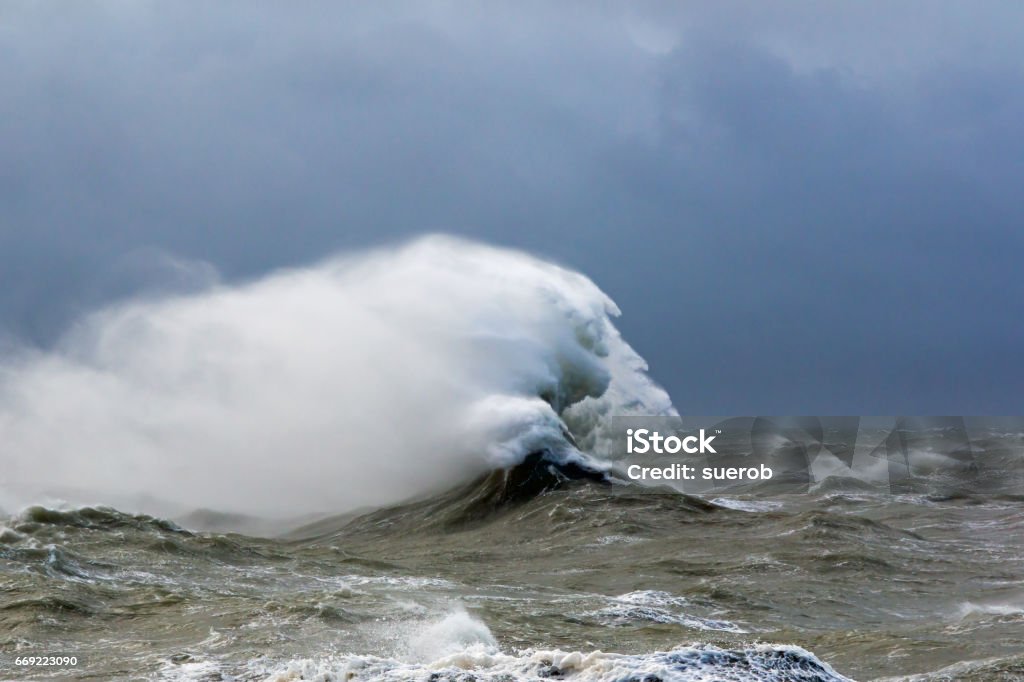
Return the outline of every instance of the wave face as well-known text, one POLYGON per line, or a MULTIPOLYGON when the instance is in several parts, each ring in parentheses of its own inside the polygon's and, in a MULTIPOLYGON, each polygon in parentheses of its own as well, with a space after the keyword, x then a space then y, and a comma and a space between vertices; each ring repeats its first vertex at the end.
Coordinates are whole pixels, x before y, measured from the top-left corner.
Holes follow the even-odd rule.
POLYGON ((165 515, 198 508, 267 516, 297 515, 383 504, 454 485, 488 470, 515 465, 531 452, 545 451, 557 461, 602 452, 606 414, 671 414, 669 397, 646 377, 644 361, 624 342, 610 319, 620 313, 613 302, 584 276, 522 253, 432 236, 398 248, 336 257, 312 267, 281 272, 239 286, 217 286, 192 295, 125 302, 87 316, 51 351, 23 349, 3 366, 0 384, 0 440, 4 441, 5 507, 16 507, 49 496, 82 503, 100 502, 165 515))

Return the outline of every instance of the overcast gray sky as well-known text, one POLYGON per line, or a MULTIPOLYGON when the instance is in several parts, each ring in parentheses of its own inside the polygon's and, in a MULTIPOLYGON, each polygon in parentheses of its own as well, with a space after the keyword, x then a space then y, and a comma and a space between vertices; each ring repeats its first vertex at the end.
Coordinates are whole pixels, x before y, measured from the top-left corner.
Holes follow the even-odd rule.
POLYGON ((1024 41, 1024 4, 1016 2, 676 3, 19 2, 0 0, 0 328, 24 341, 45 346, 80 312, 143 287, 174 285, 218 270, 227 281, 319 259, 332 252, 438 230, 527 249, 584 271, 625 311, 620 326, 682 411, 699 414, 786 413, 843 414, 1020 414, 1024 369, 1024 41))

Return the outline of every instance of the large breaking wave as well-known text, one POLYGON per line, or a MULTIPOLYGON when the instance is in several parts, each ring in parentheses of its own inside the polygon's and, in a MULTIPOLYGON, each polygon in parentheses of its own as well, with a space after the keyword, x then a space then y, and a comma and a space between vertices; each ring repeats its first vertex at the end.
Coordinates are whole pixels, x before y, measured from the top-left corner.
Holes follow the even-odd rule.
POLYGON ((83 318, 52 351, 22 349, 3 365, 0 381, 0 439, 3 443, 3 507, 26 504, 47 496, 166 514, 201 508, 262 515, 290 516, 384 504, 451 486, 492 469, 511 467, 537 451, 562 460, 605 454, 609 414, 672 414, 669 396, 646 377, 646 364, 621 337, 611 320, 620 313, 613 302, 585 276, 521 253, 435 235, 397 248, 338 256, 311 267, 279 272, 249 283, 214 287, 189 295, 123 302, 83 318))

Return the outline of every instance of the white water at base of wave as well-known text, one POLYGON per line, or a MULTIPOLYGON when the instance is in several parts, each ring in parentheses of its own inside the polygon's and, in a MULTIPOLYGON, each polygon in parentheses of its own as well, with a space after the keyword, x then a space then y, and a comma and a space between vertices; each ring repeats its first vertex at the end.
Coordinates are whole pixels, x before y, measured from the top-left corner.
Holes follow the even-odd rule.
POLYGON ((85 317, 51 350, 19 349, 0 365, 0 439, 3 443, 0 506, 11 509, 48 497, 165 515, 201 508, 266 516, 292 516, 385 504, 448 487, 488 469, 511 465, 530 452, 545 448, 568 457, 575 452, 565 432, 585 451, 601 455, 608 415, 672 413, 669 397, 646 377, 644 361, 623 341, 611 320, 619 310, 588 278, 526 254, 433 236, 396 248, 338 256, 310 267, 279 272, 249 283, 215 286, 187 295, 123 302, 85 317))
POLYGON ((589 653, 531 649, 510 654, 502 652, 487 625, 458 608, 427 624, 417 620, 407 633, 407 642, 398 644, 395 656, 358 655, 342 653, 275 663, 264 658, 249 661, 243 673, 213 659, 179 664, 167 662, 160 679, 203 680, 218 676, 241 674, 246 679, 258 679, 267 682, 335 682, 365 680, 408 682, 430 679, 445 681, 507 682, 548 678, 593 682, 656 680, 667 682, 852 682, 804 649, 790 645, 754 644, 732 651, 705 644, 678 647, 670 651, 631 655, 594 651, 589 653))
MULTIPOLYGON (((449 680, 531 680, 550 677, 588 682, 654 679, 672 682, 851 682, 808 652, 796 646, 757 644, 738 651, 727 651, 711 645, 696 645, 647 654, 631 655, 595 651, 587 653, 556 650, 526 650, 513 654, 502 653, 486 625, 460 609, 423 628, 408 649, 412 654, 397 658, 342 654, 316 659, 300 659, 273 665, 252 661, 249 672, 262 676, 265 682, 380 680, 399 682, 428 679, 449 680)), ((216 668, 199 662, 194 671, 206 676, 216 668)), ((188 674, 186 670, 177 667, 176 672, 188 674)))

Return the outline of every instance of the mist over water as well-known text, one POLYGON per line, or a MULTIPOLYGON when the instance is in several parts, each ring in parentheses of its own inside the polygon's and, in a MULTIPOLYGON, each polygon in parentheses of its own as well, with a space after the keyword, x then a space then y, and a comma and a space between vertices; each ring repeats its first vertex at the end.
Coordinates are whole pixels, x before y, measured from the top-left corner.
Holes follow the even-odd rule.
POLYGON ((127 301, 90 314, 72 328, 54 350, 20 349, 5 361, 0 380, 0 439, 4 444, 1 506, 11 508, 52 498, 169 515, 200 508, 268 516, 344 511, 447 488, 493 467, 508 466, 540 448, 568 457, 580 449, 601 454, 603 416, 613 413, 671 413, 669 397, 643 374, 647 366, 621 338, 611 321, 619 310, 588 278, 521 253, 435 236, 395 248, 339 255, 307 268, 283 271, 240 285, 214 285, 194 294, 127 301))

